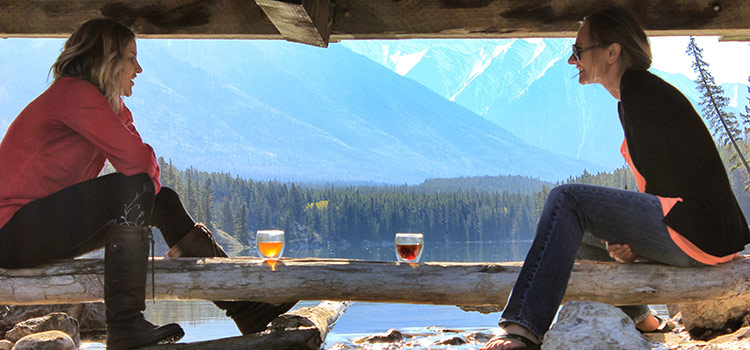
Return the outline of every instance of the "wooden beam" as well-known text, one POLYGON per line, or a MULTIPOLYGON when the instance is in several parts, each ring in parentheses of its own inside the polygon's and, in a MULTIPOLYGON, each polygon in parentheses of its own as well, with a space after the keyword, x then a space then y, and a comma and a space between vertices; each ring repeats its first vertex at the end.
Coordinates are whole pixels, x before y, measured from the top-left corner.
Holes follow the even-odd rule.
POLYGON ((333 11, 335 6, 330 0, 256 0, 256 2, 263 10, 270 20, 285 39, 291 41, 322 47, 328 46, 331 29, 333 11))
MULTIPOLYGON (((428 262, 413 266, 399 263, 336 259, 282 259, 273 269, 256 258, 156 258, 156 299, 253 300, 278 303, 300 300, 343 300, 450 305, 504 306, 522 263, 468 263, 428 262)), ((590 300, 618 305, 633 304, 670 304, 725 299, 750 292, 750 257, 744 256, 729 263, 709 268, 682 268, 649 263, 626 264, 586 261, 575 263, 565 300, 590 300)), ((75 303, 101 301, 103 293, 103 261, 78 259, 29 269, 0 270, 0 304, 34 304, 75 303)))
MULTIPOLYGON (((352 39, 468 38, 573 37, 578 29, 577 23, 593 9, 602 4, 601 0, 412 0, 386 1, 361 0, 335 0, 330 41, 352 39)), ((114 18, 134 28, 142 37, 171 38, 284 39, 254 1, 240 0, 28 0, 21 1, 0 0, 0 37, 66 37, 84 20, 102 16, 114 18)), ((736 40, 750 37, 750 5, 744 0, 613 0, 606 2, 628 7, 642 20, 649 34, 657 36, 672 35, 716 35, 736 40)))

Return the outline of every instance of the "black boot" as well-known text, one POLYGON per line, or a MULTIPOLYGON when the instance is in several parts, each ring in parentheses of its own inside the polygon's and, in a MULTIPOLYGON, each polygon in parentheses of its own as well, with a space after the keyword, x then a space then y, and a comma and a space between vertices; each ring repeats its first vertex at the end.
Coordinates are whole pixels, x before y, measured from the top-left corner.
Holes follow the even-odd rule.
MULTIPOLYGON (((262 302, 240 301, 214 301, 214 305, 226 311, 226 315, 232 318, 243 335, 260 332, 266 329, 268 324, 279 315, 291 309, 297 302, 287 303, 276 305, 262 302)), ((212 234, 204 224, 196 223, 194 227, 173 246, 167 254, 170 257, 227 257, 226 253, 215 241, 212 234)))
POLYGON ((185 333, 180 326, 174 323, 158 327, 145 320, 143 313, 145 305, 146 284, 150 227, 125 226, 113 224, 107 227, 107 243, 105 249, 105 297, 107 332, 107 350, 132 349, 151 345, 177 342, 185 333))

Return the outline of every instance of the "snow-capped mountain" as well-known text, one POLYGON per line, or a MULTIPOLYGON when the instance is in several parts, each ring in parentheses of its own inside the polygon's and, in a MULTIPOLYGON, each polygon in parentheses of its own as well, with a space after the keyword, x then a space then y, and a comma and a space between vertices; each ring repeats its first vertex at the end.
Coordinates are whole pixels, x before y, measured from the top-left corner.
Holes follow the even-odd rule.
MULTIPOLYGON (((555 181, 579 174, 585 169, 592 171, 604 170, 600 165, 561 156, 525 143, 501 127, 423 86, 337 44, 324 49, 280 41, 164 40, 140 40, 138 44, 138 58, 145 71, 135 80, 134 95, 125 100, 145 141, 153 146, 157 154, 171 160, 179 167, 193 166, 200 170, 229 172, 244 177, 301 181, 341 181, 399 183, 416 183, 428 178, 485 175, 517 174, 555 181)), ((0 133, 4 131, 21 109, 48 85, 47 72, 60 50, 63 40, 0 39, 0 133)))
MULTIPOLYGON (((616 111, 616 101, 600 86, 580 86, 577 81, 577 70, 567 63, 573 39, 531 39, 477 40, 430 40, 344 41, 342 45, 375 61, 397 73, 414 80, 434 91, 497 124, 529 144, 572 158, 590 161, 611 168, 624 165, 618 149, 623 138, 616 111)), ((683 75, 652 71, 681 90, 696 106, 700 97, 693 82, 683 75)), ((724 89, 732 102, 729 111, 737 113, 744 110, 748 95, 747 86, 740 84, 724 84, 724 89)))

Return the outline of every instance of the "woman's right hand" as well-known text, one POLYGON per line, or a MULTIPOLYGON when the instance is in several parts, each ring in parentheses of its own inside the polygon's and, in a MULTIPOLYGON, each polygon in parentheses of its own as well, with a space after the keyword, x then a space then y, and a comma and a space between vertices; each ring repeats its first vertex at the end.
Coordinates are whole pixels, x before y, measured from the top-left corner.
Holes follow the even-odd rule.
POLYGON ((619 262, 626 263, 634 263, 639 256, 631 250, 629 244, 611 244, 605 241, 606 248, 612 258, 619 262))

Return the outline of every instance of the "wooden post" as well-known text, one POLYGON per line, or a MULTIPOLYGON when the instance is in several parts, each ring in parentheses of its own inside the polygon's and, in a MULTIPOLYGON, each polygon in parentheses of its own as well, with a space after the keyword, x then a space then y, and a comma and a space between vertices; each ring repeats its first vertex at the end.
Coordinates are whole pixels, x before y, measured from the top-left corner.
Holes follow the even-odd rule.
POLYGON ((256 0, 257 5, 262 8, 266 15, 286 40, 322 47, 328 46, 331 31, 334 5, 330 0, 256 0))

